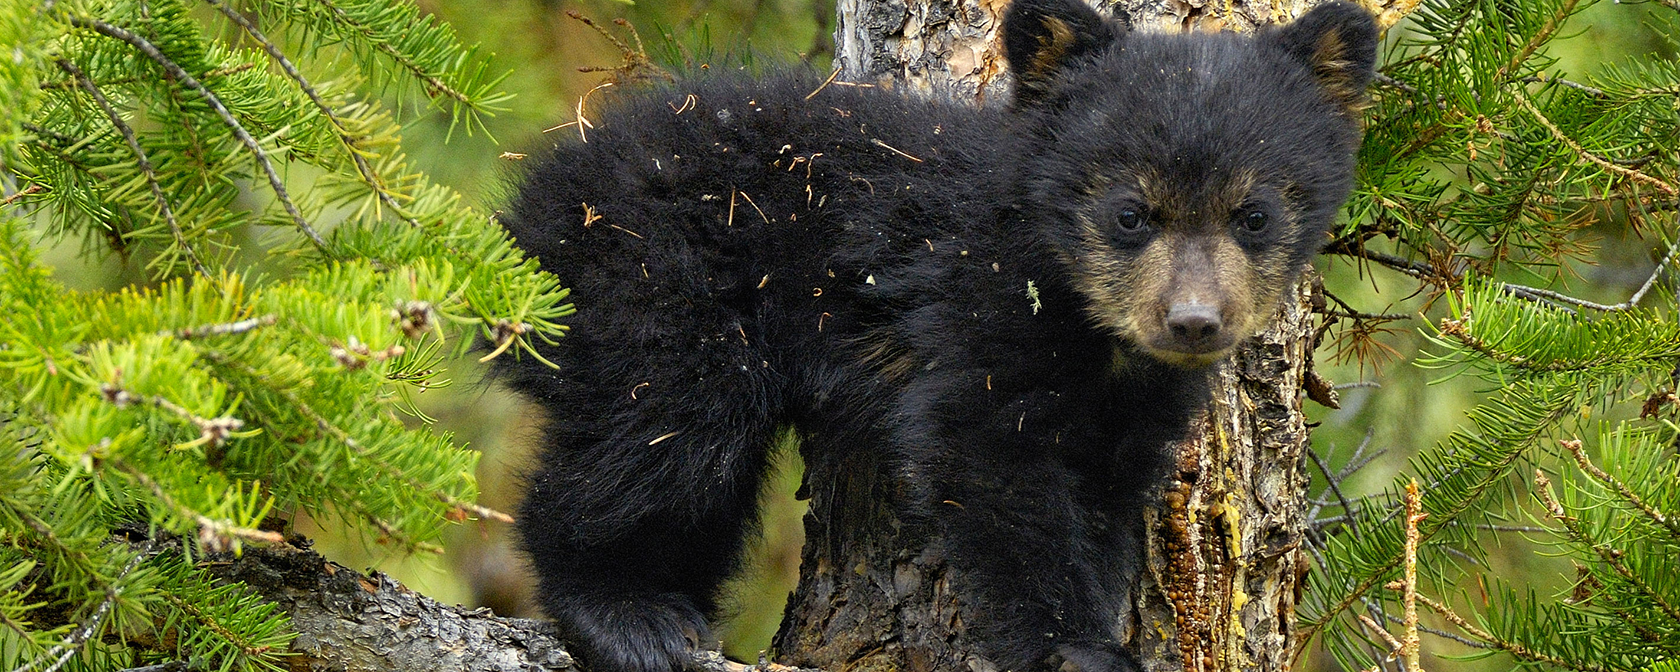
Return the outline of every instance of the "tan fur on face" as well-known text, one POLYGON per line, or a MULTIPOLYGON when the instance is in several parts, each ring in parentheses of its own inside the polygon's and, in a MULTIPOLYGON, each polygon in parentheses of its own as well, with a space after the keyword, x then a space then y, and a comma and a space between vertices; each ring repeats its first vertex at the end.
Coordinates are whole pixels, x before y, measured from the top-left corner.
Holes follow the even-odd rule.
MULTIPOLYGON (((1086 215, 1080 218, 1079 253, 1063 260, 1072 268, 1075 287, 1086 297, 1085 311, 1095 323, 1117 337, 1130 341, 1160 360, 1186 366, 1206 365, 1222 357, 1230 348, 1210 353, 1184 353, 1167 348, 1173 342, 1165 318, 1172 304, 1193 301, 1216 306, 1233 345, 1263 330, 1292 272, 1284 248, 1256 254, 1244 249, 1234 237, 1229 215, 1244 203, 1258 181, 1252 173, 1233 174, 1214 194, 1196 198, 1198 208, 1184 201, 1192 197, 1173 191, 1169 182, 1134 173, 1125 179, 1147 198, 1157 233, 1142 249, 1127 253, 1113 248, 1103 224, 1086 215)), ((1294 227, 1294 214, 1286 212, 1273 226, 1294 227)))

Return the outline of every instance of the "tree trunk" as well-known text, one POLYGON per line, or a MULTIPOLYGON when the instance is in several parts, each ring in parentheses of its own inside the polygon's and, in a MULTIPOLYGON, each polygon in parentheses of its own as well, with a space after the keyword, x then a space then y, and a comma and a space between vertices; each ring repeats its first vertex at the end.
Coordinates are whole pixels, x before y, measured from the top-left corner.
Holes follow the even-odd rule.
MULTIPOLYGON (((1178 448, 1177 466, 1156 508, 1146 512, 1147 555, 1122 628, 1148 671, 1286 670, 1295 606, 1307 563, 1302 546, 1308 476, 1302 468, 1307 431, 1300 408, 1313 345, 1311 279, 1287 294, 1271 327, 1217 367, 1212 404, 1178 448)), ((937 549, 914 537, 895 515, 896 483, 879 463, 813 464, 806 473, 804 490, 812 496, 799 581, 774 644, 781 663, 838 672, 991 672, 997 668, 979 656, 966 635, 964 609, 950 588, 951 570, 937 549)), ((1002 100, 1008 83, 996 36, 1006 1, 958 0, 954 5, 902 0, 840 0, 835 60, 843 78, 985 104, 1002 100)), ((1108 0, 1100 9, 1127 13, 1135 28, 1147 30, 1245 30, 1290 19, 1323 0, 1108 0)))

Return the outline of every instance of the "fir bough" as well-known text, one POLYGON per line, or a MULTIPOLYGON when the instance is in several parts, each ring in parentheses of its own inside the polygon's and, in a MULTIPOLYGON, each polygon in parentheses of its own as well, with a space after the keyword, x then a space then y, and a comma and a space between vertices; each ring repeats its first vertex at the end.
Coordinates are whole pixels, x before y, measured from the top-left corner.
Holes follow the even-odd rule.
MULTIPOLYGON (((1572 22, 1593 0, 1424 0, 1401 28, 1376 84, 1349 222, 1328 249, 1407 287, 1417 286, 1443 316, 1426 330, 1429 344, 1417 364, 1449 376, 1474 375, 1487 392, 1455 433, 1411 460, 1403 475, 1380 493, 1326 503, 1337 515, 1312 541, 1319 566, 1311 573, 1296 646, 1319 640, 1346 669, 1401 669, 1385 636, 1371 629, 1396 627, 1402 595, 1389 585, 1404 572, 1403 483, 1422 483, 1418 600, 1439 646, 1526 667, 1581 671, 1661 669, 1680 652, 1680 586, 1673 559, 1680 556, 1680 461, 1675 455, 1680 336, 1668 274, 1675 259, 1680 169, 1680 67, 1645 53, 1586 77, 1560 71, 1547 47, 1578 29, 1572 22), (1599 303, 1565 292, 1572 270, 1595 259, 1599 250, 1583 228, 1618 226, 1650 253, 1656 268, 1635 293, 1599 303), (1577 569, 1563 595, 1537 589, 1492 568, 1490 550, 1504 543, 1566 556, 1577 569)), ((1680 5, 1668 4, 1650 13, 1657 31, 1672 36, 1680 26, 1680 5)), ((1374 332, 1359 325, 1377 316, 1355 314, 1332 327, 1357 338, 1374 332)))
POLYGON ((291 636, 285 615, 239 585, 218 583, 196 565, 206 555, 279 540, 290 515, 341 519, 373 540, 404 551, 433 551, 446 523, 507 516, 476 504, 475 453, 428 429, 410 429, 399 415, 419 392, 446 382, 443 367, 481 338, 501 356, 535 356, 530 342, 563 335, 567 292, 514 247, 490 215, 428 179, 403 156, 393 114, 368 92, 392 89, 441 109, 469 133, 506 102, 497 69, 410 4, 356 0, 226 3, 221 0, 52 0, 0 7, 0 175, 6 186, 0 220, 0 541, 0 669, 44 670, 185 661, 194 669, 276 668, 291 636), (43 236, 74 236, 143 264, 156 283, 110 292, 75 292, 56 283, 37 253, 43 236))

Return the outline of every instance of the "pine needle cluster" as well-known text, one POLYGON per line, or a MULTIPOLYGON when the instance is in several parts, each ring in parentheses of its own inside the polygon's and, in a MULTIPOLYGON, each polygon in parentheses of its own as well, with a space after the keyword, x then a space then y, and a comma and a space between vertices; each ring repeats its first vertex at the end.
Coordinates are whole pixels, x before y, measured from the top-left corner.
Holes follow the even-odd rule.
MULTIPOLYGON (((1316 527, 1312 546, 1317 563, 1301 613, 1297 647, 1317 638, 1346 670, 1407 670, 1386 629, 1401 630, 1403 591, 1424 607, 1424 646, 1500 658, 1517 667, 1584 671, 1671 669, 1680 648, 1680 466, 1675 390, 1680 376, 1680 331, 1669 281, 1680 227, 1680 65, 1645 53, 1586 77, 1563 72, 1547 50, 1593 0, 1423 0, 1396 34, 1378 77, 1348 223, 1328 249, 1373 271, 1376 280, 1415 287, 1445 316, 1426 330, 1430 342, 1418 364, 1450 376, 1474 375, 1488 392, 1449 437, 1412 459, 1404 474, 1383 492, 1352 499, 1333 486, 1319 506, 1337 515, 1316 527), (1650 252, 1655 268, 1636 293, 1601 303, 1565 292, 1571 275, 1600 252, 1587 227, 1621 231, 1650 252), (1500 574, 1490 551, 1510 543, 1568 558, 1577 570, 1561 593, 1500 574), (1395 589, 1405 569, 1404 483, 1422 483, 1416 592, 1395 589)), ((1673 52, 1680 29, 1680 4, 1666 3, 1649 15, 1673 52)), ((1365 337, 1378 317, 1347 309, 1335 318, 1342 337, 1365 337)), ((1422 666, 1451 669, 1462 663, 1425 657, 1422 666)), ((1347 475, 1322 469, 1333 485, 1347 475)))
POLYGON ((0 628, 0 669, 44 671, 183 662, 191 669, 276 668, 291 636, 285 615, 240 585, 215 582, 201 567, 207 556, 281 540, 295 514, 338 520, 399 552, 431 551, 449 522, 507 516, 476 504, 475 453, 403 416, 417 394, 446 383, 444 365, 481 341, 498 356, 536 356, 530 343, 563 335, 567 292, 513 246, 491 216, 416 170, 404 156, 389 100, 414 101, 450 116, 452 128, 474 133, 508 100, 490 63, 408 2, 368 0, 51 0, 0 5, 0 196, 0 628), (41 261, 42 237, 78 237, 146 268, 151 281, 115 292, 70 292, 41 261))

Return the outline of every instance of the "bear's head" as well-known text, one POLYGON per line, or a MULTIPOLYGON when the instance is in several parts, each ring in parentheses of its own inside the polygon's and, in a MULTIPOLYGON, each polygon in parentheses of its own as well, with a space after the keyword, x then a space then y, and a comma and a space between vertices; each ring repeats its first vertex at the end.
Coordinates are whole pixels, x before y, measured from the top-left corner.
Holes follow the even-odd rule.
POLYGON ((1350 190, 1360 134, 1358 112, 1375 65, 1378 31, 1372 16, 1356 5, 1340 1, 1320 6, 1289 25, 1246 36, 1231 34, 1170 35, 1127 31, 1124 24, 1106 21, 1078 0, 1016 0, 1005 17, 1004 38, 1008 60, 1017 80, 1012 108, 1028 145, 1021 155, 1022 211, 1028 225, 1068 270, 1069 284, 1085 297, 1085 311, 1098 327, 1163 361, 1184 366, 1207 365, 1265 326, 1279 299, 1326 240, 1326 233, 1350 190))

